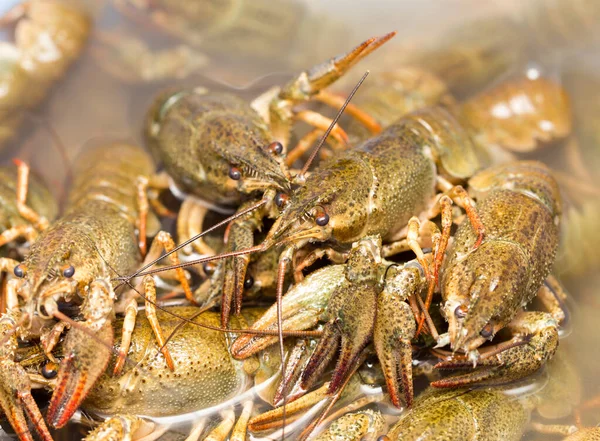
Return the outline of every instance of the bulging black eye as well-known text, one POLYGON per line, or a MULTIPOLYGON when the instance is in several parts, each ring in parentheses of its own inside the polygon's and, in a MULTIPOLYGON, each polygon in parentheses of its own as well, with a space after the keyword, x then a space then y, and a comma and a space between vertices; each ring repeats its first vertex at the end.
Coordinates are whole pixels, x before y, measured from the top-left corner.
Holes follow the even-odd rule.
POLYGON ((41 372, 44 378, 48 379, 52 379, 56 377, 58 373, 58 368, 59 368, 58 364, 51 361, 49 361, 42 367, 41 372))
POLYGON ((75 273, 75 269, 73 266, 69 266, 63 270, 63 276, 67 278, 71 278, 74 274, 75 273))
POLYGON ((483 338, 487 338, 486 339, 491 337, 493 333, 493 325, 490 323, 489 323, 485 325, 485 327, 481 330, 480 334, 483 338))
POLYGON ((233 180, 237 180, 241 179, 241 171, 236 167, 231 166, 229 170, 229 177, 233 180))
POLYGON ((216 268, 216 265, 212 262, 205 262, 203 265, 203 269, 204 273, 208 276, 213 274, 216 268))
POLYGON ((26 272, 26 268, 25 265, 21 264, 20 264, 16 266, 13 271, 15 276, 21 278, 25 277, 26 272))
POLYGON ((328 224, 329 220, 330 219, 328 214, 323 211, 319 211, 315 216, 315 221, 318 226, 325 226, 328 224))
POLYGON ((283 145, 279 142, 276 141, 269 144, 268 149, 272 154, 281 155, 283 152, 283 145))
POLYGON ((289 200, 289 196, 286 193, 278 192, 275 198, 275 202, 277 206, 281 209, 283 209, 287 204, 289 200))
POLYGON ((460 305, 455 308, 454 313, 455 317, 459 319, 462 319, 466 317, 468 308, 467 307, 466 305, 460 305))
POLYGON ((252 276, 249 276, 245 279, 244 284, 244 289, 248 290, 249 289, 254 285, 254 280, 252 276))

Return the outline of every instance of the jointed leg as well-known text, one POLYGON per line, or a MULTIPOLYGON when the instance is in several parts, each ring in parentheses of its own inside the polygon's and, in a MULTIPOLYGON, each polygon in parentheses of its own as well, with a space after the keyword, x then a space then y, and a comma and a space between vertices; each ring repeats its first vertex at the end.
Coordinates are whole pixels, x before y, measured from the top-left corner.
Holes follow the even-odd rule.
MULTIPOLYGON (((378 134, 382 129, 381 125, 370 115, 352 103, 348 103, 346 107, 345 112, 353 117, 368 129, 373 134, 378 134)), ((340 95, 335 94, 326 90, 321 90, 315 97, 315 99, 331 107, 338 109, 344 105, 346 98, 340 95)))
POLYGON ((309 132, 300 139, 294 148, 290 149, 286 157, 286 164, 288 167, 292 167, 294 163, 298 160, 307 152, 308 152, 318 139, 324 134, 323 130, 317 128, 309 132))
POLYGON ((451 199, 443 194, 435 205, 439 205, 441 213, 442 233, 438 236, 440 240, 435 240, 436 244, 434 253, 433 272, 431 280, 429 282, 428 290, 424 306, 424 313, 419 322, 417 333, 418 336, 426 319, 428 314, 428 310, 431 304, 433 298, 433 294, 438 283, 439 278, 439 274, 443 261, 450 236, 452 224, 452 211, 451 207, 452 203, 451 199))
POLYGON ((137 302, 135 298, 131 298, 127 303, 125 307, 125 318, 123 322, 122 338, 118 353, 118 357, 113 371, 113 375, 116 376, 120 375, 125 362, 126 356, 129 350, 131 342, 131 338, 135 325, 137 313, 137 302))
POLYGON ((150 176, 148 182, 148 199, 153 211, 159 216, 164 217, 175 217, 176 214, 163 205, 159 198, 159 193, 169 189, 170 185, 170 179, 167 173, 163 171, 163 172, 150 176))
POLYGON ((29 166, 21 160, 15 159, 14 161, 17 166, 17 181, 16 196, 17 206, 19 213, 23 218, 32 223, 37 230, 41 231, 47 228, 49 224, 48 220, 44 217, 40 215, 32 209, 26 204, 29 181, 29 166))
POLYGON ((439 176, 437 179, 439 188, 448 196, 460 207, 465 210, 467 216, 471 224, 477 233, 478 237, 472 249, 477 249, 481 244, 483 240, 485 232, 485 228, 476 210, 475 203, 462 186, 458 185, 455 186, 439 176))
POLYGON ((150 204, 157 215, 172 217, 176 215, 169 210, 158 200, 158 196, 155 191, 169 188, 168 176, 160 174, 151 177, 143 176, 139 176, 136 183, 138 208, 139 212, 137 221, 139 246, 142 255, 145 256, 147 249, 147 229, 150 204))
POLYGON ((241 414, 236 424, 230 437, 230 441, 245 441, 248 425, 249 420, 252 412, 253 406, 253 400, 249 400, 243 403, 243 409, 241 414))
POLYGON ((295 283, 297 283, 304 279, 302 271, 313 264, 322 257, 327 256, 332 262, 337 263, 342 263, 346 261, 347 257, 347 253, 339 252, 331 248, 318 248, 320 249, 314 250, 304 257, 300 263, 295 267, 294 272, 295 283))
POLYGON ((427 280, 431 281, 431 275, 428 261, 426 259, 421 247, 419 240, 420 233, 419 233, 421 225, 419 219, 416 217, 412 217, 409 221, 408 225, 407 242, 408 247, 414 252, 418 261, 422 266, 427 280))
MULTIPOLYGON (((317 128, 309 132, 300 139, 296 145, 296 146, 289 150, 285 160, 288 167, 292 167, 295 162, 301 158, 304 154, 310 150, 317 141, 325 132, 322 130, 317 128)), ((335 140, 328 137, 326 141, 333 149, 339 149, 339 143, 335 140)), ((332 152, 328 149, 322 149, 320 152, 320 156, 322 160, 327 158, 332 152)))
POLYGON ((153 278, 150 276, 146 276, 143 281, 145 297, 146 297, 145 308, 146 316, 150 324, 156 338, 158 345, 162 348, 161 351, 165 359, 167 365, 172 372, 175 368, 174 363, 168 350, 165 344, 166 340, 164 336, 156 315, 156 290, 153 278))
MULTIPOLYGON (((170 234, 164 231, 160 231, 154 239, 144 262, 150 262, 160 257, 163 248, 167 253, 175 248, 175 244, 170 234)), ((182 268, 176 269, 177 278, 183 289, 187 300, 195 304, 193 294, 189 285, 185 272, 182 268)), ((180 263, 177 253, 173 253, 168 256, 174 266, 180 263)))
POLYGON ((0 257, 0 272, 7 272, 12 274, 14 272, 14 268, 20 264, 19 262, 13 259, 4 257, 0 257))
POLYGON ((228 410, 221 413, 222 420, 208 435, 205 439, 205 441, 224 441, 226 440, 234 425, 235 421, 235 414, 232 410, 228 410))
POLYGON ((549 275, 538 291, 537 298, 541 301, 545 308, 557 321, 561 326, 568 317, 569 312, 565 303, 567 296, 567 294, 564 288, 553 275, 549 275))
MULTIPOLYGON (((190 198, 183 201, 179 213, 177 221, 177 234, 180 242, 185 242, 191 238, 201 233, 203 224, 204 218, 208 210, 205 206, 190 198)), ((202 255, 215 255, 215 250, 208 246, 202 238, 199 238, 182 250, 187 254, 191 254, 193 248, 198 253, 202 255)))
POLYGON ((139 176, 136 183, 137 191, 137 198, 139 214, 137 225, 138 227, 138 244, 143 257, 146 255, 147 247, 147 243, 146 239, 147 233, 147 221, 149 206, 147 191, 148 191, 148 179, 145 177, 139 176))
MULTIPOLYGON (((18 297, 16 285, 18 282, 14 279, 7 281, 5 276, 2 280, 2 298, 0 303, 2 307, 1 312, 3 313, 7 311, 9 312, 18 308, 18 297)), ((0 258, 0 272, 13 272, 15 267, 20 263, 10 258, 0 258)))
POLYGON ((567 436, 572 434, 577 431, 577 427, 568 425, 544 424, 535 422, 531 422, 531 427, 537 432, 542 434, 557 435, 567 436))
MULTIPOLYGON (((432 241, 439 234, 439 230, 436 224, 428 220, 423 222, 419 221, 418 234, 416 235, 417 245, 421 248, 428 248, 432 247, 432 241)), ((382 249, 382 257, 389 257, 412 249, 407 240, 409 226, 405 230, 400 232, 400 234, 394 237, 394 241, 384 245, 382 249)), ((414 231, 413 233, 413 240, 414 238, 414 231)))
POLYGON ((34 241, 38 237, 38 232, 33 226, 24 224, 25 225, 19 225, 8 229, 4 231, 0 234, 0 247, 12 242, 21 237, 25 238, 30 243, 34 241))
POLYGON ((46 333, 42 334, 40 338, 41 344, 45 354, 53 363, 59 363, 52 353, 60 338, 65 329, 70 326, 65 322, 59 321, 46 333))
MULTIPOLYGON (((333 120, 316 112, 308 110, 303 110, 294 114, 295 118, 323 131, 327 131, 333 120)), ((348 134, 336 124, 331 132, 331 136, 342 146, 346 145, 348 141, 348 134)))

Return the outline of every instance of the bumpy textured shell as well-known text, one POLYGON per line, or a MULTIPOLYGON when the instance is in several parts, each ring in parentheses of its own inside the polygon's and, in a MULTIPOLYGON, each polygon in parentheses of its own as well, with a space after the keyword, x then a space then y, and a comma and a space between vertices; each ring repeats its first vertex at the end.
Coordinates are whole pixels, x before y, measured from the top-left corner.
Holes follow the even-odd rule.
MULTIPOLYGON (((112 363, 91 392, 83 406, 88 410, 104 414, 127 413, 156 417, 183 414, 219 404, 243 390, 248 380, 242 369, 242 364, 232 359, 229 353, 226 339, 223 333, 199 328, 188 324, 181 328, 169 343, 168 347, 176 367, 174 373, 169 370, 145 316, 138 314, 128 357, 130 364, 126 365, 124 374, 118 378, 110 375, 112 363)), ((181 321, 159 310, 158 318, 165 335, 169 335, 181 321)), ((213 326, 220 326, 220 314, 208 312, 194 319, 195 322, 213 326)), ((174 307, 169 310, 179 315, 190 318, 197 313, 197 309, 190 307, 174 307)))
POLYGON ((457 390, 438 392, 430 389, 417 399, 412 409, 402 416, 389 432, 388 437, 393 441, 415 441, 420 440, 451 441, 516 441, 520 440, 530 413, 520 402, 503 394, 502 392, 493 390, 475 390, 471 391, 457 390))

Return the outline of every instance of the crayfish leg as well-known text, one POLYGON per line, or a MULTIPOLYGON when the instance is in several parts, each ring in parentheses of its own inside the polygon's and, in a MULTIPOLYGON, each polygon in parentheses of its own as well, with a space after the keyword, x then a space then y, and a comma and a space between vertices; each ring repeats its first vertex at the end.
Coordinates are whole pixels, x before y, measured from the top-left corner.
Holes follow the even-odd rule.
MULTIPOLYGON (((175 244, 171 235, 165 231, 160 231, 155 237, 148 253, 144 261, 144 267, 148 262, 152 262, 158 259, 161 255, 163 249, 168 253, 175 248, 175 244)), ((177 268, 175 271, 176 277, 184 292, 187 300, 194 304, 196 303, 185 272, 183 268, 177 268)), ((180 263, 177 253, 170 253, 168 256, 174 266, 179 265, 180 263)))

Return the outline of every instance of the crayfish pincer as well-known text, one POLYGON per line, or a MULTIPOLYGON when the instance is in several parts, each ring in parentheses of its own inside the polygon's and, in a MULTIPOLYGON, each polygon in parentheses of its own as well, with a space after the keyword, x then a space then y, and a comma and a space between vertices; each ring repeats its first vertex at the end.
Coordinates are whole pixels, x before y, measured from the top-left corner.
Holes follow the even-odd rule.
MULTIPOLYGON (((359 364, 368 343, 373 342, 384 373, 392 403, 400 408, 402 400, 410 407, 413 399, 412 354, 411 342, 416 332, 416 318, 409 302, 426 289, 428 281, 419 262, 414 260, 402 265, 396 265, 381 258, 381 238, 377 236, 367 236, 354 244, 345 264, 333 265, 317 270, 292 287, 282 299, 283 329, 305 330, 314 326, 321 320, 325 321, 323 335, 298 377, 302 390, 308 390, 316 383, 331 360, 340 352, 328 390, 329 394, 339 390, 359 364)), ((276 336, 249 335, 242 334, 233 344, 231 350, 234 357, 245 359, 277 341, 276 336)), ((252 330, 275 329, 277 312, 275 304, 253 325, 252 330)), ((283 381, 288 384, 293 375, 283 381)))

